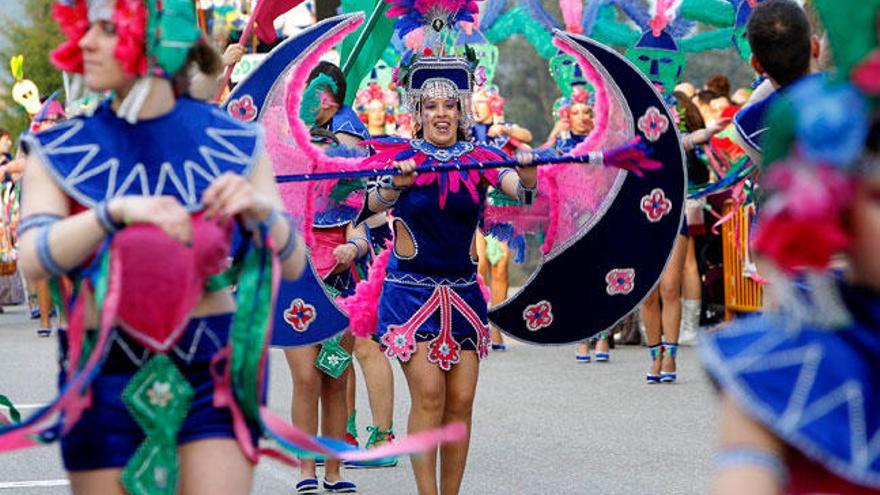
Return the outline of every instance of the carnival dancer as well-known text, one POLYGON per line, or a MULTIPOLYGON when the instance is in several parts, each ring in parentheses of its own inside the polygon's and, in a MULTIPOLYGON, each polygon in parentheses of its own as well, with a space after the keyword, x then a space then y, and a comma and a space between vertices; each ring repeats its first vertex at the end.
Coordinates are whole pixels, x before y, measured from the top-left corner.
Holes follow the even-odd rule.
MULTIPOLYGON (((94 257, 103 258, 109 240, 116 254, 109 293, 82 282, 68 335, 61 335, 63 378, 78 387, 89 385, 77 374, 79 357, 92 359, 83 346, 83 326, 98 327, 97 314, 85 310, 85 302, 95 293, 99 310, 117 304, 103 297, 118 298, 118 276, 133 284, 118 306, 118 319, 101 321, 101 336, 92 341, 104 362, 91 384, 91 407, 78 406, 79 418, 68 416, 69 426, 62 439, 62 454, 74 493, 192 493, 249 493, 253 467, 236 442, 231 409, 214 406, 211 360, 228 343, 234 303, 230 290, 208 291, 194 284, 222 268, 229 250, 224 231, 234 216, 251 225, 263 224, 283 260, 283 275, 294 278, 302 271, 304 248, 289 223, 278 212, 281 204, 268 162, 260 158, 259 131, 230 119, 216 109, 183 96, 191 67, 213 73, 220 61, 198 36, 191 2, 83 1, 55 4, 54 15, 69 38, 52 56, 59 68, 83 74, 85 85, 93 91, 114 91, 116 98, 101 105, 92 116, 75 118, 22 140, 29 157, 23 181, 23 216, 20 228, 22 269, 31 280, 64 275, 86 278, 94 257), (141 282, 128 275, 133 269, 131 258, 148 265, 149 275, 141 282), (234 160, 210 162, 197 149, 234 154, 234 160), (178 29, 164 29, 160 40, 146 33, 147 24, 178 25, 178 29), (173 337, 149 327, 163 318, 175 328, 173 337), (151 306, 134 290, 140 285, 162 306, 151 306), (161 263, 147 263, 165 248, 169 251, 161 263), (175 47, 157 52, 150 40, 175 47), (178 287, 196 287, 193 293, 182 294, 178 287), (112 321, 126 322, 105 334, 112 321), (65 150, 91 149, 85 156, 65 150), (190 301, 168 300, 168 292, 190 301), (221 144, 210 136, 229 137, 221 144), (190 213, 199 210, 205 213, 192 219, 190 213)), ((254 435, 258 425, 248 424, 254 435)), ((70 397, 66 386, 61 397, 70 397)))
POLYGON ((559 108, 557 112, 559 119, 557 125, 554 129, 556 133, 551 132, 551 138, 555 138, 553 148, 560 154, 568 153, 587 138, 594 126, 593 95, 589 90, 581 85, 573 87, 571 97, 559 103, 559 108))
POLYGON ((528 144, 532 139, 532 133, 527 129, 517 125, 506 122, 504 114, 505 99, 501 95, 497 87, 489 85, 482 85, 475 91, 472 99, 474 122, 471 128, 471 132, 476 143, 483 146, 493 146, 511 155, 518 151, 530 151, 528 144))
MULTIPOLYGON (((432 44, 431 40, 442 40, 450 28, 446 23, 469 18, 476 6, 462 2, 453 12, 443 11, 443 2, 430 8, 399 7, 424 21, 426 47, 407 58, 399 73, 399 84, 405 89, 405 104, 412 113, 417 132, 414 140, 382 139, 371 143, 377 153, 366 161, 377 165, 391 163, 404 174, 383 180, 369 192, 363 217, 389 209, 393 214, 394 245, 382 264, 373 267, 369 282, 358 287, 358 295, 368 295, 358 303, 366 310, 377 303, 368 296, 381 294, 378 303, 378 337, 388 357, 399 359, 409 386, 412 402, 408 426, 409 433, 430 429, 453 420, 470 424, 480 358, 487 356, 489 341, 485 301, 477 282, 475 236, 489 185, 528 204, 536 193, 537 175, 529 154, 518 155, 522 168, 491 172, 413 173, 418 165, 444 162, 459 163, 501 159, 503 152, 466 141, 471 121, 470 99, 477 62, 472 50, 466 50, 467 57, 445 52, 442 43, 432 44)), ((458 494, 463 479, 469 440, 442 447, 438 490, 437 451, 411 458, 419 494, 458 494)), ((405 13, 398 22, 401 35, 406 35, 405 13)))
MULTIPOLYGON (((51 337, 53 327, 52 318, 58 318, 58 328, 63 328, 64 324, 53 305, 48 279, 30 282, 29 280, 28 285, 32 284, 36 302, 36 309, 39 315, 40 324, 36 332, 39 337, 51 337)), ((63 107, 53 97, 43 104, 41 109, 31 122, 30 132, 39 132, 50 128, 66 117, 63 107)), ((21 150, 22 158, 26 160, 26 150, 21 150)))
MULTIPOLYGON (((504 114, 505 100, 496 86, 484 84, 476 89, 472 98, 474 123, 470 130, 476 144, 499 148, 510 156, 519 151, 531 151, 529 143, 532 139, 532 134, 528 129, 507 122, 504 114)), ((490 304, 494 306, 507 299, 509 287, 509 266, 511 259, 511 251, 507 242, 492 235, 484 236, 478 231, 476 243, 479 260, 479 271, 485 282, 489 284, 490 304)), ((502 334, 496 327, 490 326, 491 348, 495 351, 506 351, 506 346, 502 334)), ((508 198, 492 189, 489 193, 488 200, 490 204, 503 205, 516 204, 515 200, 508 198)))
MULTIPOLYGON (((742 320, 702 338, 701 349, 704 363, 721 392, 720 444, 716 459, 718 471, 714 494, 880 494, 880 400, 880 265, 877 255, 880 246, 880 117, 877 112, 878 19, 878 3, 844 4, 826 0, 814 3, 827 27, 838 75, 807 78, 787 86, 769 111, 768 129, 762 139, 766 169, 762 175, 765 197, 752 246, 768 261, 770 303, 762 316, 742 320), (844 254, 846 261, 843 275, 832 270, 832 260, 844 254)), ((757 9, 772 8, 776 0, 769 0, 757 9)))
MULTIPOLYGON (((321 345, 300 346, 284 349, 293 384, 293 397, 291 401, 292 422, 310 434, 317 434, 320 416, 321 432, 324 436, 344 440, 346 432, 346 384, 352 372, 350 365, 354 343, 351 334, 346 333, 321 345)), ((312 261, 328 290, 335 297, 345 297, 354 293, 355 281, 353 274, 355 261, 369 254, 370 245, 363 225, 356 227, 351 223, 357 217, 357 209, 344 203, 348 195, 340 191, 353 187, 345 181, 339 181, 329 195, 340 198, 339 202, 328 201, 326 206, 313 214, 310 252, 312 261)), ((339 459, 321 459, 324 463, 323 489, 332 493, 356 493, 356 483, 342 479, 339 459)), ((296 486, 297 494, 317 494, 321 489, 316 473, 316 459, 302 458, 300 469, 300 480, 296 486)), ((339 145, 334 134, 326 129, 315 127, 311 131, 315 145, 331 151, 339 145)), ((311 188, 310 194, 316 194, 315 188, 311 188)))
MULTIPOLYGON (((380 446, 394 439, 393 428, 393 375, 390 365, 376 342, 369 338, 355 337, 353 352, 362 368, 371 406, 372 424, 366 428, 369 435, 365 447, 370 448, 380 446)), ((365 120, 371 134, 381 136, 386 135, 388 121, 398 103, 397 93, 385 91, 376 83, 371 83, 356 95, 357 109, 360 113, 358 124, 365 120)), ((307 103, 302 108, 318 108, 318 115, 314 117, 316 123, 321 122, 345 94, 345 80, 338 80, 339 73, 335 66, 321 63, 310 74, 309 89, 305 93, 310 94, 324 87, 321 93, 315 95, 319 102, 307 103)), ((360 234, 368 241, 369 248, 358 257, 357 269, 365 275, 369 259, 385 246, 385 240, 391 236, 384 211, 369 218, 357 227, 366 231, 360 234)), ((356 373, 346 373, 346 408, 348 418, 345 434, 346 441, 358 446, 358 431, 355 405, 356 373)), ((350 129, 354 124, 346 120, 340 120, 348 114, 344 107, 328 121, 330 128, 335 128, 335 144, 329 148, 331 152, 344 149, 344 143, 353 141, 352 135, 344 129, 350 129)), ((363 468, 394 467, 397 463, 396 458, 389 457, 368 461, 353 461, 345 463, 348 467, 363 468)), ((355 279, 348 276, 347 283, 353 292, 355 279)), ((343 297, 350 295, 347 287, 338 294, 343 297)), ((357 212, 352 212, 347 221, 353 220, 357 212)), ((334 280, 340 281, 339 274, 334 280)))

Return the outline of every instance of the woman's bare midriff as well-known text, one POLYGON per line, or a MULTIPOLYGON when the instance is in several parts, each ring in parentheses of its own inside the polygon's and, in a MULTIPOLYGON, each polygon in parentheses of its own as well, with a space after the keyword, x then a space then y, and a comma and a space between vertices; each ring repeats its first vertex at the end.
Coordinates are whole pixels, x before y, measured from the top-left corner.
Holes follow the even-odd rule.
MULTIPOLYGON (((222 289, 224 290, 213 292, 204 292, 201 299, 194 309, 191 314, 191 318, 195 318, 222 314, 226 314, 234 312, 236 308, 231 289, 222 289)), ((86 328, 98 328, 99 322, 96 312, 93 299, 90 297, 86 297, 86 328)))

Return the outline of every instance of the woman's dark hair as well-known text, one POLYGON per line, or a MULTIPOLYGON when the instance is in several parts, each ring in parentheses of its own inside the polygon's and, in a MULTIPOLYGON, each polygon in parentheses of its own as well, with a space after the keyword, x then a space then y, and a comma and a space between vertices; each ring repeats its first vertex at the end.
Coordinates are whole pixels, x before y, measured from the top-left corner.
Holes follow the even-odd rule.
POLYGON ((330 77, 334 82, 336 86, 336 90, 333 94, 335 102, 342 107, 344 103, 347 87, 345 76, 338 66, 332 63, 325 61, 321 61, 310 73, 306 83, 307 85, 319 75, 324 74, 330 77))
POLYGON ((714 100, 722 96, 715 92, 710 90, 700 90, 695 94, 694 99, 698 100, 700 104, 705 105, 709 105, 714 100))
POLYGON ((770 77, 781 86, 785 86, 808 74, 810 68, 811 48, 811 27, 805 11, 793 0, 767 0, 755 8, 749 19, 747 30, 749 43, 756 59, 770 77))
POLYGON ((5 137, 11 137, 11 136, 10 132, 6 129, 4 128, 0 128, 0 138, 5 137))
POLYGON ((223 69, 223 63, 221 57, 209 43, 202 37, 190 50, 183 66, 172 78, 172 84, 176 94, 180 95, 188 93, 190 85, 190 69, 194 64, 199 71, 207 75, 218 75, 223 69))
POLYGON ((697 106, 689 99, 685 93, 677 91, 672 94, 676 99, 680 108, 684 110, 683 114, 679 118, 683 118, 687 132, 693 132, 705 128, 705 122, 697 106))

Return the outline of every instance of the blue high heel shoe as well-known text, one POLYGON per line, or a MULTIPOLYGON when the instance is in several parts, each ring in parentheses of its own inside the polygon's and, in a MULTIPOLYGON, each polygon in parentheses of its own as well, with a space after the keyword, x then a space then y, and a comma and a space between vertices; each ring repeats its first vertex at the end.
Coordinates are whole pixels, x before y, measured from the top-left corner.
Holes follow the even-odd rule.
MULTIPOLYGON (((661 357, 661 344, 657 344, 649 347, 649 351, 653 367, 653 362, 661 357)), ((653 374, 649 372, 646 376, 646 383, 651 384, 655 384, 660 383, 661 376, 653 374)))
MULTIPOLYGON (((664 358, 668 356, 674 363, 677 356, 677 352, 679 345, 676 343, 668 343, 664 342, 662 345, 664 353, 664 358)), ((661 372, 659 381, 662 383, 674 383, 677 379, 677 372, 661 372)))

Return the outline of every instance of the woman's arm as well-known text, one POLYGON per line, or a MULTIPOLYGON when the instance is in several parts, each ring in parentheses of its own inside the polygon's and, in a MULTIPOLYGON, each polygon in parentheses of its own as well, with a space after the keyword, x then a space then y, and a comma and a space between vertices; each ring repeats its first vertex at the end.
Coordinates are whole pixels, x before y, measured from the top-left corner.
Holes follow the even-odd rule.
POLYGON ((404 174, 392 176, 385 176, 378 181, 376 186, 367 191, 366 205, 369 211, 373 213, 380 213, 391 209, 398 200, 402 191, 411 186, 413 181, 418 174, 414 171, 416 167, 416 163, 414 159, 410 159, 399 162, 394 162, 394 167, 402 171, 404 174))
POLYGON ((248 220, 256 223, 264 222, 270 227, 269 234, 276 249, 281 258, 283 279, 292 280, 298 278, 305 267, 305 244, 286 214, 273 174, 271 164, 267 155, 261 154, 248 180, 237 174, 227 173, 215 179, 204 193, 202 199, 206 207, 206 214, 209 218, 214 216, 231 217, 241 214, 248 220))
POLYGON ((338 246, 334 249, 333 253, 337 260, 339 266, 348 267, 357 259, 359 259, 368 254, 370 248, 365 225, 363 223, 356 228, 350 223, 346 228, 346 243, 338 246))
POLYGON ((504 169, 499 174, 499 180, 498 187, 504 194, 512 198, 516 198, 525 204, 531 204, 537 192, 537 167, 529 166, 532 162, 534 158, 534 154, 529 152, 518 152, 515 157, 521 166, 515 169, 504 169))
POLYGON ((712 493, 716 495, 781 495, 787 474, 784 464, 785 445, 764 427, 745 414, 739 406, 726 394, 722 397, 721 414, 721 445, 716 457, 717 473, 712 493))
POLYGON ((124 223, 151 223, 160 227, 173 238, 183 243, 191 243, 191 225, 189 215, 185 208, 173 197, 118 197, 99 204, 94 208, 71 216, 68 198, 36 155, 30 155, 28 159, 22 185, 22 219, 19 227, 22 270, 27 278, 34 281, 68 272, 82 265, 97 249, 108 233, 120 228, 124 223))
POLYGON ((725 118, 712 123, 707 128, 698 130, 684 135, 682 139, 682 145, 685 151, 690 151, 701 145, 708 143, 713 137, 728 127, 732 122, 732 118, 725 118))

